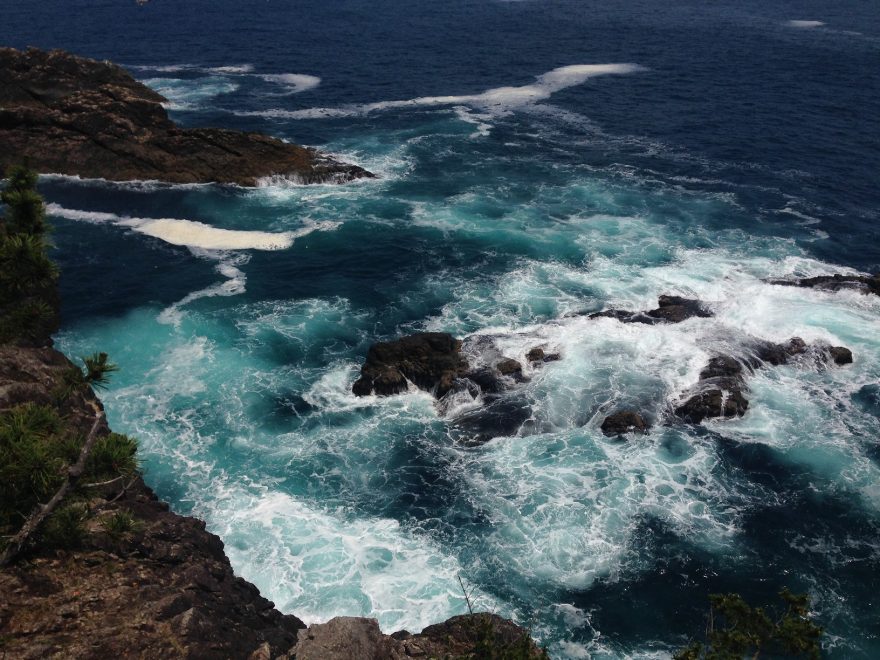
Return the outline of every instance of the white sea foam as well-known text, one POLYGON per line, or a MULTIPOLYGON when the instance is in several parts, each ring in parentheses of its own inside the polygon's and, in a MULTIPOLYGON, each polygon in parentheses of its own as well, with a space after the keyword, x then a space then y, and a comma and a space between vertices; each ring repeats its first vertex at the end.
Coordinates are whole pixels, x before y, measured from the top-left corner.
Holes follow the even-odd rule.
POLYGON ((309 225, 298 230, 278 233, 258 231, 231 230, 214 227, 197 221, 167 218, 161 219, 131 217, 102 212, 68 209, 55 204, 48 204, 47 211, 51 214, 69 219, 97 223, 110 223, 131 228, 135 231, 177 245, 206 250, 279 250, 289 248, 296 239, 318 230, 331 230, 338 227, 340 223, 327 221, 309 225))
POLYGON ((473 106, 497 114, 528 106, 545 99, 566 88, 581 84, 594 77, 605 75, 618 75, 645 71, 644 67, 629 63, 573 65, 558 68, 537 77, 535 82, 528 85, 493 88, 477 94, 421 97, 407 100, 387 101, 334 107, 293 110, 278 109, 248 112, 241 114, 270 117, 299 119, 334 118, 365 115, 371 112, 399 108, 415 108, 454 105, 473 106))
POLYGON ((280 85, 287 89, 288 94, 299 93, 313 89, 320 85, 321 79, 316 76, 304 74, 287 73, 285 74, 261 74, 260 76, 263 80, 280 85))
POLYGON ((820 27, 824 26, 826 24, 824 22, 816 20, 788 20, 785 24, 790 27, 806 29, 820 27))
POLYGON ((254 66, 251 64, 242 64, 238 65, 232 65, 212 67, 205 67, 201 70, 211 73, 230 74, 238 74, 249 73, 254 70, 254 66))

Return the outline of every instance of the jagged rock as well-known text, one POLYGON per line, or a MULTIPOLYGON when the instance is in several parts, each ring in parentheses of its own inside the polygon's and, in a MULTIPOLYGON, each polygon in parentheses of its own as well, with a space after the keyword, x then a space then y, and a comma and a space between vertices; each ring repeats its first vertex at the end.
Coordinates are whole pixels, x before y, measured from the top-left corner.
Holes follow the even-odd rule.
POLYGON ((44 173, 56 173, 114 180, 152 179, 176 183, 212 182, 254 186, 261 177, 276 176, 291 177, 302 183, 339 182, 374 176, 360 167, 335 161, 316 151, 260 134, 213 128, 182 129, 173 124, 162 105, 167 99, 140 83, 118 65, 80 57, 58 50, 51 50, 0 48, 0 169, 26 161, 30 167, 44 173))
POLYGON ((689 397, 674 410, 676 416, 690 423, 698 424, 707 418, 731 418, 744 415, 749 405, 744 393, 747 389, 743 375, 744 368, 741 362, 729 355, 722 355, 711 358, 705 368, 701 371, 695 393, 689 397))
POLYGON ((816 288, 830 291, 851 290, 858 290, 864 293, 872 293, 880 296, 880 272, 872 275, 842 275, 838 274, 797 279, 776 279, 768 280, 771 284, 809 288, 816 288))
POLYGON ((301 632, 296 646, 283 659, 294 660, 402 660, 412 658, 445 658, 452 660, 489 657, 477 653, 493 652, 493 657, 542 658, 542 653, 522 628, 494 614, 481 613, 454 617, 443 623, 427 627, 420 634, 412 635, 403 631, 389 635, 382 634, 376 620, 350 617, 337 617, 324 624, 316 624, 301 632))
POLYGON ((360 378, 354 384, 352 390, 355 395, 362 396, 371 394, 390 395, 406 391, 409 381, 440 398, 453 389, 455 382, 467 372, 468 365, 461 353, 461 341, 445 333, 419 333, 388 342, 378 342, 370 347, 360 378))
POLYGON ((623 310, 606 310, 588 315, 589 319, 604 318, 614 318, 625 323, 643 323, 647 324, 668 323, 678 323, 693 317, 709 317, 713 316, 712 312, 706 309, 701 301, 677 296, 661 295, 658 300, 658 308, 642 312, 634 312, 623 310))
POLYGON ((647 423, 639 413, 632 411, 618 411, 605 418, 600 427, 603 433, 608 436, 620 435, 631 432, 646 433, 649 427, 647 423))
POLYGON ((762 342, 757 345, 755 353, 757 358, 763 362, 776 366, 782 365, 788 363, 789 358, 806 353, 808 348, 804 340, 798 337, 794 337, 785 344, 778 344, 771 342, 762 342))

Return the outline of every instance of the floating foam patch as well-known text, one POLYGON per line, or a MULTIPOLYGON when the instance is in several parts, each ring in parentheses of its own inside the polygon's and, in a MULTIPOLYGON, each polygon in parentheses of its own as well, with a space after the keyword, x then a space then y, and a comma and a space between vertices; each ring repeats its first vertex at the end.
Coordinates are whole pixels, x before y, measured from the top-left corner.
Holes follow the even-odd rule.
POLYGON ((305 74, 287 73, 285 74, 264 74, 260 76, 265 81, 277 84, 285 88, 287 94, 293 94, 302 92, 316 88, 321 82, 320 77, 305 74))
POLYGON ((327 230, 336 228, 340 223, 326 221, 312 224, 294 231, 275 233, 271 232, 222 229, 192 220, 164 218, 162 219, 136 218, 101 212, 68 209, 55 204, 49 204, 46 209, 50 214, 69 219, 97 223, 111 223, 116 225, 129 227, 138 232, 172 244, 205 250, 280 250, 289 248, 296 239, 318 230, 327 230))
POLYGON ((546 99, 553 94, 566 88, 582 84, 591 78, 604 75, 620 75, 643 71, 644 67, 630 63, 613 63, 609 64, 573 65, 558 68, 537 77, 533 84, 493 88, 478 94, 421 97, 407 100, 385 101, 328 108, 315 108, 293 111, 279 109, 242 113, 247 115, 301 119, 350 117, 388 109, 460 105, 484 108, 497 114, 527 106, 546 99))
POLYGON ((825 25, 825 23, 821 21, 815 20, 791 20, 786 22, 786 26, 797 28, 812 28, 821 27, 825 25))

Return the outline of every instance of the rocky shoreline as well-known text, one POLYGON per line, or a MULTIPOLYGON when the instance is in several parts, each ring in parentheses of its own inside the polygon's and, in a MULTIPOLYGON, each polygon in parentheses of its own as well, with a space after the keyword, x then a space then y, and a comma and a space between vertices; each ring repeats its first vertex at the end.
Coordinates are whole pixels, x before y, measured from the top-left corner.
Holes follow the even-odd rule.
POLYGON ((358 166, 337 161, 323 153, 258 133, 212 128, 180 128, 171 121, 163 105, 168 100, 138 81, 120 66, 53 50, 0 48, 0 171, 25 161, 34 171, 117 181, 154 180, 172 183, 213 183, 255 186, 262 178, 277 177, 304 183, 342 183, 375 175, 358 166))
MULTIPOLYGON (((94 514, 80 548, 45 553, 36 547, 0 572, 0 657, 21 659, 126 657, 271 660, 423 658, 428 657, 466 658, 483 645, 498 649, 515 648, 526 653, 518 657, 543 657, 523 628, 489 613, 458 616, 414 635, 405 631, 385 636, 374 619, 342 617, 308 627, 294 615, 283 614, 250 583, 235 574, 219 537, 207 531, 203 521, 173 513, 138 476, 124 488, 112 483, 96 492, 89 505, 94 514), (106 534, 98 521, 119 511, 127 512, 138 522, 135 530, 119 538, 106 534)), ((66 373, 77 367, 53 347, 1 345, 0 350, 0 414, 22 403, 50 404, 66 373)), ((67 403, 66 422, 84 433, 103 406, 90 387, 67 403)), ((100 434, 111 432, 104 423, 100 434)))

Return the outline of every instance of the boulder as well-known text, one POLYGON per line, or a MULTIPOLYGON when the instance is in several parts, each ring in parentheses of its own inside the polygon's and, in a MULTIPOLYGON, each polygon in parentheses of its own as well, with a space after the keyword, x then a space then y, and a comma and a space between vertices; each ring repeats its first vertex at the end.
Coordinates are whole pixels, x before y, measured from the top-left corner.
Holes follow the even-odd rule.
POLYGON ((605 418, 600 427, 603 433, 608 436, 620 435, 631 432, 647 433, 649 426, 642 416, 638 413, 633 411, 624 410, 612 414, 605 418))
POLYGON ((370 347, 359 378, 354 384, 352 390, 355 395, 362 396, 373 394, 384 396, 391 395, 406 391, 409 382, 439 398, 454 388, 456 381, 467 373, 468 365, 461 353, 461 341, 445 333, 418 333, 393 341, 376 343, 370 347))
POLYGON ((730 355, 721 355, 711 358, 700 374, 698 382, 692 394, 686 398, 684 402, 675 408, 675 415, 689 423, 698 424, 707 418, 731 418, 744 415, 749 405, 744 393, 747 389, 744 378, 745 369, 740 361, 730 355))
POLYGON ((261 134, 214 128, 179 129, 169 118, 163 104, 167 99, 139 82, 118 65, 84 58, 59 50, 51 50, 0 48, 0 170, 21 162, 42 173, 55 173, 119 181, 141 179, 180 183, 219 183, 255 186, 260 178, 275 176, 292 178, 301 183, 342 182, 374 175, 360 167, 336 161, 322 153, 261 134))
POLYGON ((833 346, 828 349, 828 351, 833 362, 838 365, 843 365, 853 363, 853 356, 851 350, 845 347, 839 346, 833 346))

